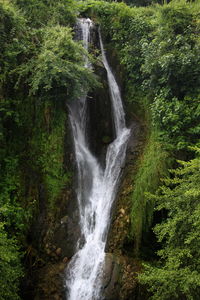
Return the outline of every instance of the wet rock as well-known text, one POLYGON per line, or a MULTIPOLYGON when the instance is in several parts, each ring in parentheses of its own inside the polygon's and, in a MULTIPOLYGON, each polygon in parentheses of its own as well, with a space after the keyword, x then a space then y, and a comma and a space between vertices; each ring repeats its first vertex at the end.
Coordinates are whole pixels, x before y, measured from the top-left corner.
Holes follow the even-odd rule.
POLYGON ((120 259, 112 254, 111 253, 107 253, 105 259, 105 261, 103 273, 103 299, 106 300, 115 300, 119 298, 119 285, 121 273, 120 259))
POLYGON ((72 257, 75 251, 75 247, 78 240, 80 236, 80 229, 78 223, 78 218, 76 212, 70 216, 64 216, 56 227, 54 234, 54 244, 57 246, 56 255, 62 257, 60 258, 68 257, 72 257))
POLYGON ((68 220, 68 216, 64 216, 61 220, 61 224, 67 224, 68 220))
POLYGON ((141 270, 141 263, 138 261, 132 258, 119 255, 115 255, 111 253, 107 253, 105 258, 105 262, 103 271, 102 294, 102 299, 105 300, 148 300, 145 295, 143 299, 141 296, 140 285, 138 284, 137 275, 141 270))
POLYGON ((88 136, 90 137, 89 141, 90 147, 92 151, 98 158, 103 165, 105 162, 105 156, 107 147, 109 143, 113 141, 114 137, 113 130, 114 127, 112 118, 111 117, 112 113, 111 104, 107 79, 107 73, 104 67, 99 65, 94 65, 95 72, 99 77, 101 81, 102 86, 97 89, 90 95, 91 99, 88 103, 88 114, 90 118, 88 128, 88 136))
POLYGON ((112 219, 107 241, 106 250, 108 252, 117 253, 123 255, 132 256, 132 252, 134 247, 133 242, 128 236, 131 231, 130 224, 130 220, 132 204, 132 199, 131 195, 133 191, 134 187, 134 179, 136 174, 138 170, 138 162, 139 154, 141 154, 144 146, 145 140, 145 130, 143 126, 138 119, 132 116, 131 125, 131 137, 128 144, 126 162, 122 175, 122 179, 116 199, 113 206, 111 219, 112 219))
POLYGON ((51 253, 51 251, 48 247, 46 250, 47 255, 50 255, 51 253))
POLYGON ((125 214, 125 210, 122 208, 118 211, 123 215, 125 214))
POLYGON ((60 296, 57 294, 55 294, 53 299, 56 300, 61 300, 60 296))
POLYGON ((62 252, 62 249, 61 248, 57 248, 55 252, 57 256, 61 256, 62 252))
POLYGON ((69 259, 66 257, 63 258, 63 263, 66 263, 64 264, 68 263, 69 259))
POLYGON ((66 265, 63 263, 56 263, 54 264, 50 263, 45 266, 45 267, 41 268, 40 277, 39 275, 37 286, 37 290, 35 291, 35 295, 34 300, 61 300, 65 298, 63 296, 65 292, 64 289, 63 280, 64 272, 66 265))

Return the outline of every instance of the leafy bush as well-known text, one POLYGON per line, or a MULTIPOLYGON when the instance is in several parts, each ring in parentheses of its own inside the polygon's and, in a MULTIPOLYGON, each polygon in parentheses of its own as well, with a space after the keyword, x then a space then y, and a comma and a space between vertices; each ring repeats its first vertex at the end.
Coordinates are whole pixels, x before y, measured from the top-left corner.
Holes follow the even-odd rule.
POLYGON ((198 121, 200 117, 200 99, 196 98, 186 97, 182 100, 179 100, 175 97, 171 98, 167 95, 168 91, 166 89, 162 89, 159 95, 156 96, 152 105, 151 106, 152 114, 152 118, 154 125, 159 124, 160 130, 160 138, 168 144, 168 148, 177 149, 175 150, 187 149, 188 146, 195 145, 200 142, 200 127, 198 121))
POLYGON ((0 0, 0 46, 1 50, 0 55, 0 89, 1 93, 4 86, 7 88, 8 84, 7 80, 11 80, 10 73, 17 65, 20 61, 23 54, 26 50, 26 23, 25 19, 21 15, 18 9, 9 2, 0 0))
POLYGON ((168 211, 168 218, 160 224, 156 225, 154 230, 160 243, 162 241, 163 249, 158 252, 160 259, 159 263, 155 266, 146 264, 144 273, 139 276, 141 282, 148 285, 149 289, 153 294, 152 299, 166 300, 173 299, 178 299, 186 297, 186 299, 198 299, 200 291, 200 239, 199 235, 200 229, 200 181, 199 172, 200 160, 199 155, 196 158, 188 162, 180 161, 181 167, 172 171, 174 179, 165 179, 164 184, 156 195, 150 197, 158 202, 157 210, 162 210, 164 209, 168 211))
POLYGON ((34 95, 37 91, 42 95, 49 91, 48 95, 49 95, 59 91, 60 99, 73 98, 80 96, 84 91, 89 89, 93 85, 97 83, 91 70, 84 67, 83 55, 85 52, 81 44, 75 42, 72 38, 72 32, 70 28, 64 27, 57 25, 57 26, 45 28, 42 32, 42 43, 38 54, 27 63, 21 66, 18 71, 23 78, 28 75, 28 81, 30 86, 30 90, 34 95))
POLYGON ((196 34, 199 26, 196 17, 191 8, 184 4, 173 3, 160 8, 155 19, 156 23, 155 29, 152 35, 153 39, 142 43, 144 62, 141 67, 144 79, 143 86, 144 90, 148 93, 152 103, 151 108, 154 124, 159 126, 163 136, 164 141, 169 144, 173 145, 174 149, 186 149, 188 145, 199 141, 200 133, 198 125, 199 111, 199 94, 200 76, 199 39, 196 34), (197 129, 193 130, 194 126, 197 129))
POLYGON ((76 14, 77 8, 75 0, 56 0, 58 1, 50 0, 47 1, 43 0, 14 0, 17 6, 21 9, 28 20, 29 26, 38 28, 45 26, 49 23, 54 24, 58 24, 66 26, 71 24, 72 25, 75 21, 76 14))
POLYGON ((19 280, 22 275, 22 270, 21 266, 20 259, 19 249, 15 240, 8 237, 7 233, 4 229, 4 225, 0 222, 0 271, 1 269, 0 276, 0 287, 1 285, 0 294, 0 299, 5 300, 16 300, 20 299, 18 295, 19 285, 19 280))

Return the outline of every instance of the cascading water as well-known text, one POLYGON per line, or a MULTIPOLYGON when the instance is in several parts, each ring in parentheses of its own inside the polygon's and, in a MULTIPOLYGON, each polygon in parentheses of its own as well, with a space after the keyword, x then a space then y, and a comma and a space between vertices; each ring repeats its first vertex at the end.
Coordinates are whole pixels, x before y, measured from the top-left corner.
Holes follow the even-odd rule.
MULTIPOLYGON (((87 96, 80 98, 79 102, 70 107, 70 118, 74 140, 76 160, 78 172, 78 186, 77 195, 80 217, 80 224, 81 232, 84 242, 77 251, 70 262, 67 269, 66 274, 67 300, 96 300, 100 298, 102 270, 105 254, 105 248, 110 218, 111 208, 116 195, 117 187, 123 163, 124 163, 128 139, 130 135, 130 130, 126 128, 123 108, 119 88, 107 61, 100 32, 99 36, 103 63, 107 73, 111 99, 116 138, 108 147, 106 155, 106 164, 103 170, 97 160, 91 152, 87 143, 86 130, 87 96)), ((90 19, 80 19, 79 24, 82 34, 84 46, 87 51, 89 42, 92 23, 90 19)), ((90 67, 89 63, 86 58, 86 67, 90 67)))

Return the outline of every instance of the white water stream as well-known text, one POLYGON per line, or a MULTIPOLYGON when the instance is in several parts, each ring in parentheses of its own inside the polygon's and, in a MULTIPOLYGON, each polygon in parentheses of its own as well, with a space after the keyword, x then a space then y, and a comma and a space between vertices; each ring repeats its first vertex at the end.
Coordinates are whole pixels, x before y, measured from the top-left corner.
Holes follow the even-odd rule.
MULTIPOLYGON (((99 36, 103 63, 107 73, 109 87, 112 104, 112 109, 116 138, 108 147, 106 155, 106 163, 104 169, 101 167, 96 158, 91 152, 88 145, 86 132, 87 96, 83 97, 78 101, 70 106, 70 118, 74 140, 76 161, 78 172, 78 184, 77 195, 80 218, 80 225, 83 241, 83 245, 78 245, 77 253, 72 258, 67 268, 66 275, 67 300, 93 300, 102 299, 100 294, 101 288, 102 269, 105 255, 105 248, 110 220, 111 208, 116 195, 118 183, 125 157, 128 139, 130 135, 130 130, 126 128, 124 114, 120 92, 116 81, 107 61, 100 32, 99 36)), ((88 50, 90 39, 90 31, 93 25, 91 19, 79 19, 79 26, 85 49, 88 50)), ((86 59, 85 67, 91 67, 87 59, 86 59)))

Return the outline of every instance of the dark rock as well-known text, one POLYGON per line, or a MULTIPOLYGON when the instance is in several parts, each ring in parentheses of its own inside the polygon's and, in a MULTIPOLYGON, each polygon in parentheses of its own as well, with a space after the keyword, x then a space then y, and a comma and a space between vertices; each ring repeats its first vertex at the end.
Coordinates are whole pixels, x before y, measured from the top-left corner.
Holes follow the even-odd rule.
POLYGON ((57 248, 55 252, 57 256, 61 256, 62 252, 62 249, 61 248, 57 248))
POLYGON ((75 251, 75 247, 78 240, 80 236, 80 229, 78 223, 78 218, 72 214, 72 216, 64 216, 61 220, 60 224, 58 224, 55 230, 54 235, 54 243, 57 247, 56 253, 57 255, 63 257, 61 258, 68 257, 72 257, 75 251))
POLYGON ((56 300, 60 300, 63 299, 59 296, 61 295, 55 294, 53 299, 56 300))
POLYGON ((63 297, 64 293, 63 278, 63 273, 66 266, 64 263, 58 263, 54 264, 50 263, 45 266, 45 267, 41 268, 41 271, 39 275, 37 286, 37 291, 36 289, 34 300, 59 300, 64 299, 63 297))
POLYGON ((63 263, 66 263, 64 264, 68 263, 69 259, 66 257, 63 258, 63 263))
POLYGON ((92 93, 89 95, 88 106, 88 133, 90 148, 95 155, 99 158, 102 163, 104 163, 106 150, 108 145, 114 138, 114 126, 112 116, 111 102, 110 100, 109 89, 107 79, 107 73, 104 67, 100 65, 95 65, 95 73, 99 76, 102 86, 98 88, 92 93))
POLYGON ((112 254, 111 253, 107 253, 105 259, 103 274, 103 285, 102 283, 103 289, 103 299, 106 300, 115 300, 119 298, 119 285, 121 273, 120 259, 112 254))
POLYGON ((68 220, 68 216, 64 216, 61 220, 61 224, 67 224, 68 220))
POLYGON ((144 300, 149 299, 144 296, 144 298, 141 298, 141 287, 138 283, 137 279, 137 275, 141 270, 141 263, 133 258, 123 256, 115 255, 111 253, 107 253, 105 259, 103 270, 102 294, 102 299, 105 300, 144 300))

